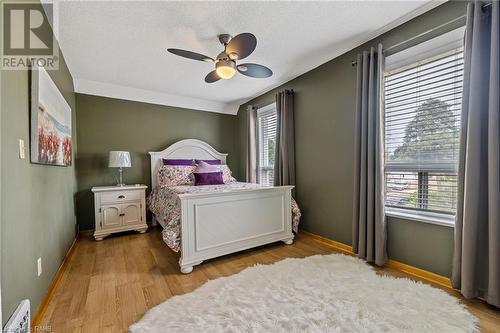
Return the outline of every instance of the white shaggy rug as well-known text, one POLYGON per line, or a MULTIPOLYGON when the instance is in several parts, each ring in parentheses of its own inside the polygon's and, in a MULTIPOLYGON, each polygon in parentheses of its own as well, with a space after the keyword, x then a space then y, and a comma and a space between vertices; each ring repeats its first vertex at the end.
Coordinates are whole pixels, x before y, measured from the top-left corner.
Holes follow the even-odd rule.
POLYGON ((359 259, 349 256, 334 254, 330 255, 318 255, 301 259, 286 259, 271 265, 260 265, 248 268, 235 275, 210 281, 191 293, 173 297, 148 311, 142 319, 129 328, 130 332, 288 332, 436 332, 477 332, 476 318, 455 298, 441 290, 403 278, 395 278, 377 275, 371 267, 359 259))

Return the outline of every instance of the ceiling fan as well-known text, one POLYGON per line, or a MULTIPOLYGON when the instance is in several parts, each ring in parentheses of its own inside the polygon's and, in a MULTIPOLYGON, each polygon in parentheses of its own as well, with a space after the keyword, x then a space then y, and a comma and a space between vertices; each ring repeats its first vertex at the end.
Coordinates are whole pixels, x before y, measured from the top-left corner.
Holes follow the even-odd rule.
POLYGON ((210 83, 216 82, 220 79, 229 79, 233 77, 237 71, 242 74, 250 77, 259 78, 265 78, 270 77, 273 73, 270 69, 262 65, 251 63, 236 64, 236 61, 246 58, 255 50, 257 43, 256 37, 250 33, 242 33, 232 38, 229 34, 224 34, 218 35, 220 43, 224 46, 224 50, 214 59, 210 57, 197 53, 185 50, 173 48, 166 49, 171 53, 190 59, 207 62, 215 64, 215 69, 205 77, 205 82, 210 83))

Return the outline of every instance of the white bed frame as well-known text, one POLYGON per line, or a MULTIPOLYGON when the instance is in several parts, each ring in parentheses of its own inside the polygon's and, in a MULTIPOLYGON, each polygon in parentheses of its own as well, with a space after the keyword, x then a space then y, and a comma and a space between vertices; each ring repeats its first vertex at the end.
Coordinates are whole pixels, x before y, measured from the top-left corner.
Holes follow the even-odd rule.
MULTIPOLYGON (((243 190, 234 192, 183 194, 179 195, 181 202, 181 257, 179 261, 181 272, 187 274, 193 271, 193 266, 200 264, 204 260, 278 241, 282 241, 288 244, 292 244, 294 236, 292 232, 291 203, 291 191, 294 186, 282 186, 243 190)), ((151 180, 153 188, 157 186, 157 171, 162 165, 162 158, 179 159, 220 159, 222 164, 226 164, 227 154, 220 153, 208 144, 202 141, 193 139, 188 139, 177 142, 160 152, 150 152, 151 160, 151 180)), ((164 221, 158 220, 153 214, 153 225, 160 223, 164 228, 164 221)))

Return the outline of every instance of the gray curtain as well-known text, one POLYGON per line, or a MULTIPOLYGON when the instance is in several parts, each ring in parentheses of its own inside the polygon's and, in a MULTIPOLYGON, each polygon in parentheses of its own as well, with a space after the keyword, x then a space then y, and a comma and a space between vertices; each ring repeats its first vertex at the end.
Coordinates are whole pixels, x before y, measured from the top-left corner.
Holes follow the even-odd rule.
POLYGON ((486 6, 477 1, 468 5, 465 44, 465 61, 459 166, 457 214, 455 228, 455 242, 452 281, 453 286, 461 291, 466 298, 479 297, 496 306, 500 307, 500 96, 500 13, 499 4, 496 0, 486 6))
POLYGON ((253 183, 257 183, 256 148, 256 108, 251 105, 250 104, 247 108, 246 134, 246 182, 253 183))
POLYGON ((370 51, 366 51, 357 55, 357 84, 354 145, 355 153, 355 176, 353 226, 353 251, 361 258, 381 266, 387 261, 386 247, 386 224, 384 210, 384 185, 383 156, 384 130, 383 123, 384 119, 382 82, 383 78, 383 60, 382 45, 379 44, 378 49, 372 47, 370 51))
POLYGON ((280 92, 276 95, 277 125, 277 131, 275 156, 274 179, 274 186, 289 185, 295 185, 295 153, 294 118, 294 94, 293 90, 284 90, 286 91, 280 92))

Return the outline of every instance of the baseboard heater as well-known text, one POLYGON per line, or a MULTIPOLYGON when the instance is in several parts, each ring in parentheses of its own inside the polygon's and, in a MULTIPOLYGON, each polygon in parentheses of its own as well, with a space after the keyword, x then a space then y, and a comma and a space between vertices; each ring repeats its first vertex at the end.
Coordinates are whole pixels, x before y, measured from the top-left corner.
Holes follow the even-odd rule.
POLYGON ((3 330, 4 333, 26 333, 30 332, 30 301, 27 299, 22 300, 4 327, 3 330))

